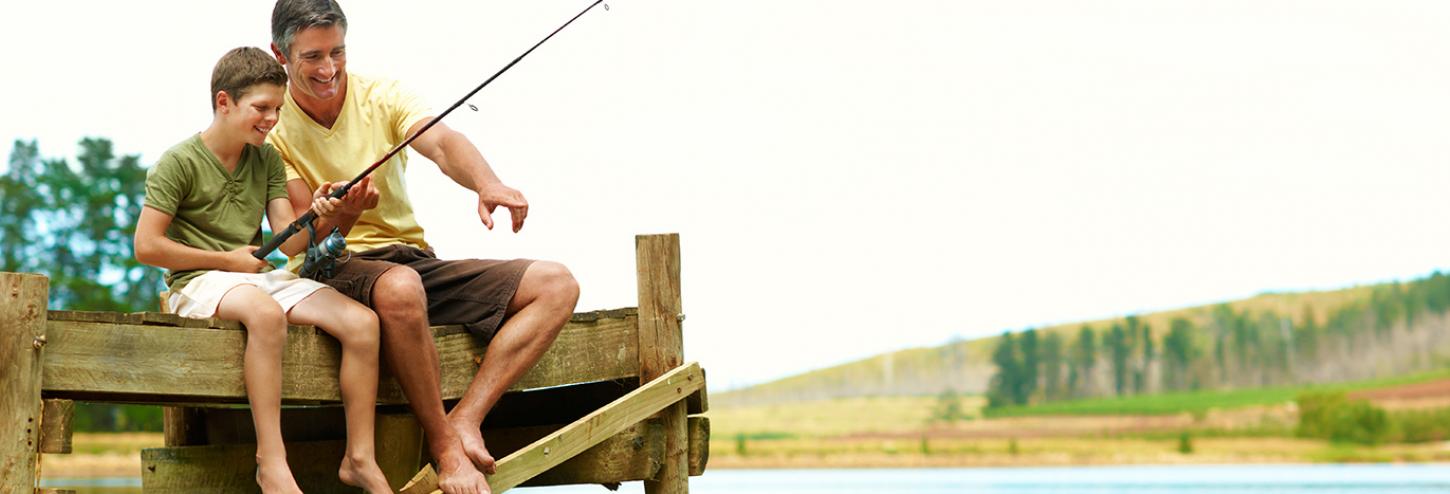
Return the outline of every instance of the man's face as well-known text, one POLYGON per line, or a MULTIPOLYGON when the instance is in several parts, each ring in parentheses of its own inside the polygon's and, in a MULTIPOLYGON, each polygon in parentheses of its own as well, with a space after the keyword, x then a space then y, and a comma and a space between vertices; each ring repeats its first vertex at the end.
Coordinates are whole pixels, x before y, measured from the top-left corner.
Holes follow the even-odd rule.
POLYGON ((249 87, 241 99, 227 101, 227 121, 231 127, 242 133, 247 142, 255 146, 261 146, 267 134, 277 123, 281 106, 284 102, 284 87, 269 83, 260 83, 249 87))
POLYGON ((346 58, 344 42, 345 30, 335 24, 328 26, 315 26, 304 29, 296 33, 290 51, 282 62, 286 65, 292 87, 301 95, 311 99, 322 100, 330 100, 340 95, 345 81, 345 68, 346 58))

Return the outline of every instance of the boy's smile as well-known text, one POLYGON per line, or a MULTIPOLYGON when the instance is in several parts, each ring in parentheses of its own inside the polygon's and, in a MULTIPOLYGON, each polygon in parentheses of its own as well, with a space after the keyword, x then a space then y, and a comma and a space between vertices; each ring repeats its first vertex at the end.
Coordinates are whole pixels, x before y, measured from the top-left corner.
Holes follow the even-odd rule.
POLYGON ((229 105, 228 111, 230 120, 235 124, 233 128, 241 130, 245 141, 255 146, 261 146, 266 136, 278 121, 280 108, 283 104, 285 88, 274 84, 262 83, 250 87, 242 98, 236 101, 235 106, 229 105))

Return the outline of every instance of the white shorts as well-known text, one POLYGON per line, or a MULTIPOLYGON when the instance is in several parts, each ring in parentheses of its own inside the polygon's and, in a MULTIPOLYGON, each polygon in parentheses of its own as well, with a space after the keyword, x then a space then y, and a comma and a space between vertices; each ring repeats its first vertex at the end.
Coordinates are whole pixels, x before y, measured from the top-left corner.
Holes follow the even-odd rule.
POLYGON ((218 271, 211 271, 194 278, 179 292, 169 295, 168 306, 172 312, 187 318, 208 318, 214 316, 221 300, 232 289, 241 285, 253 285, 265 292, 278 302, 284 313, 289 312, 291 308, 316 291, 328 287, 320 282, 300 277, 284 269, 277 269, 264 273, 245 273, 218 271))

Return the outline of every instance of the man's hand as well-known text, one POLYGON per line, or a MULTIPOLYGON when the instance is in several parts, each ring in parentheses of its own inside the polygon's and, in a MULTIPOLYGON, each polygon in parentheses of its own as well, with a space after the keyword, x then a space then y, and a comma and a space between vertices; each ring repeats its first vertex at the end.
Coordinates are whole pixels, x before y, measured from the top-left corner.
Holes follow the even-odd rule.
POLYGON ((261 272, 266 268, 270 267, 269 263, 253 256, 253 253, 260 247, 248 245, 225 253, 225 259, 222 268, 223 271, 246 273, 257 273, 261 272))
POLYGON ((340 214, 351 217, 356 217, 361 215, 363 211, 377 207, 379 200, 379 193, 376 187, 371 184, 371 176, 363 179, 355 185, 340 199, 333 199, 328 196, 334 191, 344 186, 348 182, 325 183, 314 192, 313 199, 314 208, 320 216, 328 216, 332 214, 340 214), (323 206, 323 202, 332 207, 323 206))
POLYGON ((528 212, 528 204, 521 192, 498 183, 494 183, 482 187, 478 194, 478 214, 484 225, 491 230, 493 226, 492 214, 499 205, 509 209, 512 219, 512 229, 516 233, 521 230, 528 212))

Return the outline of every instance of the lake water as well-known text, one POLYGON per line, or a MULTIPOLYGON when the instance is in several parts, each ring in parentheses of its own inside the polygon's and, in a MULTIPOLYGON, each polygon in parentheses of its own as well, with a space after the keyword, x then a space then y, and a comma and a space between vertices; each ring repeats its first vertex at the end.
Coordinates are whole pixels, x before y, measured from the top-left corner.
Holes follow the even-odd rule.
MULTIPOLYGON (((991 494, 1100 494, 1122 492, 1137 494, 1182 494, 1313 493, 1397 494, 1450 492, 1450 464, 1410 465, 1276 465, 1013 468, 800 470, 715 470, 690 480, 692 494, 788 494, 803 493, 866 494, 935 494, 958 493, 991 494)), ((94 480, 50 479, 42 485, 49 487, 75 487, 79 494, 118 494, 139 492, 139 478, 94 480)), ((516 492, 532 494, 600 494, 609 492, 596 485, 522 489, 516 492)), ((619 493, 643 493, 642 483, 625 483, 619 493)))

